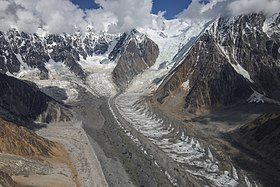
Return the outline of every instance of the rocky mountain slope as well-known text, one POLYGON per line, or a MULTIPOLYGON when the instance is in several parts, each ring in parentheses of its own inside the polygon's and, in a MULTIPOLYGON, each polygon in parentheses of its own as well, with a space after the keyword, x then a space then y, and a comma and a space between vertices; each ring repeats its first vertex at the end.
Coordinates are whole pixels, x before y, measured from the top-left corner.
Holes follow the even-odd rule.
POLYGON ((263 14, 251 14, 241 16, 220 18, 208 27, 195 43, 180 64, 172 69, 162 82, 154 95, 154 99, 167 109, 181 112, 202 113, 234 105, 240 103, 245 103, 250 96, 254 97, 254 101, 263 101, 257 98, 267 97, 272 102, 279 101, 280 92, 280 46, 279 35, 280 29, 279 25, 280 15, 278 14, 267 19, 263 14))
POLYGON ((74 182, 75 178, 74 174, 76 172, 69 158, 69 156, 62 145, 56 142, 51 141, 38 135, 33 131, 26 128, 4 120, 0 117, 0 186, 9 187, 16 186, 35 185, 41 180, 48 181, 48 175, 53 177, 57 176, 58 183, 63 181, 63 177, 69 177, 68 180, 74 182), (61 170, 57 169, 59 166, 61 170), (68 174, 69 171, 73 173, 68 174), (62 176, 62 179, 58 178, 62 176))
POLYGON ((230 133, 230 136, 233 137, 234 142, 251 151, 260 155, 265 159, 275 164, 279 169, 280 165, 280 146, 279 148, 280 140, 280 112, 276 112, 272 113, 268 113, 261 116, 252 122, 242 126, 236 130, 230 133))
MULTIPOLYGON (((119 57, 116 62, 117 64, 113 72, 113 82, 120 87, 126 87, 128 84, 134 77, 153 65, 154 65, 159 54, 159 49, 157 45, 150 39, 146 35, 142 34, 135 30, 134 30, 128 35, 122 37, 127 37, 123 40, 120 40, 117 46, 121 46, 119 53, 119 57)), ((111 57, 118 52, 113 53, 115 50, 111 53, 111 57)), ((113 59, 116 57, 112 57, 113 59)))
POLYGON ((0 116, 6 119, 16 122, 25 124, 31 127, 33 127, 29 125, 35 120, 42 122, 61 121, 68 120, 72 116, 68 111, 63 105, 47 95, 40 91, 38 87, 33 83, 26 81, 19 80, 13 77, 8 76, 0 73, 0 116))
POLYGON ((56 156, 59 152, 59 150, 63 150, 62 146, 54 142, 52 142, 46 139, 39 136, 35 133, 27 128, 18 126, 10 122, 8 122, 2 119, 0 119, 0 151, 1 153, 5 153, 24 156, 30 156, 28 157, 36 156, 49 157, 56 156))

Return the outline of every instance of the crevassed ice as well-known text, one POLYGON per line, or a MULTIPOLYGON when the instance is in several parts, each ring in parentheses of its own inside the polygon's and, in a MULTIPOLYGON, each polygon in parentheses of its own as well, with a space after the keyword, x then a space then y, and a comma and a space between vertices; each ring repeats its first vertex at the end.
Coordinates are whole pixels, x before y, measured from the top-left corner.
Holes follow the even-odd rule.
POLYGON ((236 186, 239 184, 238 179, 238 175, 235 169, 233 167, 230 172, 228 171, 222 171, 219 166, 219 161, 214 157, 212 148, 201 145, 200 141, 192 137, 186 136, 184 132, 181 132, 175 129, 172 124, 165 124, 164 121, 150 111, 146 105, 141 104, 135 105, 134 103, 139 99, 137 95, 124 95, 119 96, 116 100, 116 105, 120 113, 133 127, 161 149, 171 158, 196 177, 203 178, 214 186, 236 186))

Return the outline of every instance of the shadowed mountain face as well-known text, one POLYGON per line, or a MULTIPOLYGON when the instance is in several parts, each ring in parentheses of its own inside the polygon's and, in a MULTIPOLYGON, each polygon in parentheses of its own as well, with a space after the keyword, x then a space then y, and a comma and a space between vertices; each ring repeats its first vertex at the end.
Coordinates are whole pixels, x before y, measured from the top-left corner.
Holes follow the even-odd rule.
POLYGON ((125 88, 130 82, 134 77, 141 73, 148 68, 154 65, 159 54, 159 49, 157 45, 150 39, 146 36, 134 30, 128 35, 123 35, 122 38, 126 37, 126 39, 121 39, 117 45, 122 47, 114 49, 110 55, 114 60, 115 58, 117 64, 113 72, 113 80, 117 86, 121 88, 125 88), (119 57, 116 57, 116 54, 119 54, 119 57))
POLYGON ((276 112, 272 113, 264 114, 252 122, 247 124, 243 126, 231 133, 231 135, 236 143, 241 145, 247 149, 262 156, 264 158, 270 160, 274 162, 279 169, 280 167, 280 146, 279 148, 280 142, 280 112, 276 112))
POLYGON ((0 116, 15 122, 23 122, 27 123, 35 120, 39 120, 42 122, 48 122, 55 121, 68 120, 71 115, 68 113, 66 108, 56 101, 50 97, 40 91, 38 87, 33 83, 16 79, 0 73, 0 116))
POLYGON ((234 105, 239 103, 243 103, 255 92, 262 94, 269 98, 280 101, 280 44, 279 35, 280 31, 279 22, 279 15, 266 19, 264 15, 260 14, 247 15, 228 18, 220 18, 206 30, 206 32, 199 38, 181 63, 169 73, 157 90, 154 97, 162 106, 176 108, 181 108, 178 110, 196 113, 202 112, 234 105))

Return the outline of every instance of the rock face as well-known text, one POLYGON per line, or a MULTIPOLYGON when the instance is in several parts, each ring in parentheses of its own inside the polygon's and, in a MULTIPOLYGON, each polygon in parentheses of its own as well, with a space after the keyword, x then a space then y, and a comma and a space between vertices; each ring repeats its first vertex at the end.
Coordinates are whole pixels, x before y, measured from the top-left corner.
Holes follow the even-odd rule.
POLYGON ((0 73, 0 116, 15 122, 26 123, 36 120, 43 122, 59 121, 68 120, 71 115, 66 108, 56 101, 50 97, 40 91, 38 87, 33 83, 19 80, 15 78, 0 73))
POLYGON ((121 88, 125 88, 132 79, 136 76, 141 73, 146 69, 154 64, 159 54, 159 49, 157 45, 151 39, 135 30, 134 30, 128 35, 126 34, 122 36, 115 48, 110 55, 112 59, 116 59, 117 64, 113 72, 113 80, 117 86, 121 88))
POLYGON ((280 30, 279 23, 280 15, 276 15, 270 18, 266 18, 263 14, 251 14, 242 16, 221 18, 211 25, 197 41, 179 65, 172 69, 168 75, 163 81, 156 92, 154 97, 162 106, 178 108, 187 112, 198 113, 246 102, 246 101, 255 91, 275 100, 280 100, 280 43, 279 36, 280 30))
POLYGON ((127 34, 126 33, 122 34, 122 35, 113 49, 110 53, 109 55, 109 59, 112 60, 116 60, 116 59, 123 49, 123 47, 125 44, 127 38, 127 34))
POLYGON ((265 114, 261 116, 252 122, 247 124, 243 126, 231 133, 231 135, 236 143, 241 145, 247 149, 262 156, 264 158, 272 161, 279 169, 280 167, 280 112, 276 112, 272 113, 265 114))
POLYGON ((83 35, 78 33, 74 35, 63 34, 59 35, 47 35, 44 37, 40 37, 35 34, 29 34, 12 29, 6 32, 0 32, 0 73, 7 73, 16 74, 21 71, 31 69, 38 69, 40 78, 43 79, 48 79, 48 71, 46 64, 51 60, 55 62, 62 62, 73 72, 80 78, 85 79, 87 75, 87 73, 78 62, 83 58, 85 59, 90 56, 99 55, 106 53, 113 40, 117 39, 118 35, 111 35, 103 33, 99 34, 89 31, 83 35))

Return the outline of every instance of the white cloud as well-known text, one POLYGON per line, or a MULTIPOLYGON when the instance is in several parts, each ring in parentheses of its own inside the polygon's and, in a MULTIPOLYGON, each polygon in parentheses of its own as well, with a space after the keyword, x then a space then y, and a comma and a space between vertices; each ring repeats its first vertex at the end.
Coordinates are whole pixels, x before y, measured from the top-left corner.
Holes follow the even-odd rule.
POLYGON ((149 24, 151 21, 152 0, 112 0, 108 1, 104 0, 95 0, 102 8, 95 10, 90 9, 85 11, 81 9, 76 5, 72 4, 70 0, 0 0, 0 22, 1 20, 0 30, 6 30, 12 27, 17 27, 19 30, 27 32, 36 32, 39 27, 42 28, 50 33, 55 33, 55 34, 64 32, 71 33, 75 32, 77 29, 84 31, 87 25, 92 25, 94 29, 98 31, 108 29, 112 32, 122 32, 130 30, 137 27, 142 27, 149 24))
POLYGON ((17 26, 19 30, 27 31, 27 30, 31 32, 36 32, 38 28, 39 23, 38 20, 35 15, 31 12, 27 11, 23 9, 19 9, 16 13, 16 16, 19 18, 17 22, 17 26))
POLYGON ((84 18, 86 13, 80 9, 67 0, 4 0, 0 0, 1 11, 0 16, 1 23, 0 28, 2 30, 6 30, 12 27, 17 27, 19 30, 27 32, 37 32, 38 28, 42 28, 46 30, 51 33, 60 33, 64 32, 73 33, 76 29, 74 28, 81 28, 86 26, 87 24, 84 18))
POLYGON ((151 24, 152 17, 151 13, 152 7, 152 0, 110 0, 112 1, 106 0, 96 0, 95 2, 99 4, 103 9, 103 11, 112 13, 118 21, 110 26, 109 25, 109 30, 112 32, 128 31, 134 28, 146 26, 151 24))
POLYGON ((278 0, 237 0, 233 2, 231 2, 228 6, 229 11, 230 9, 231 14, 236 15, 251 13, 257 13, 262 12, 267 15, 270 15, 280 12, 280 1, 278 0))
POLYGON ((0 1, 0 10, 2 11, 6 10, 6 9, 10 3, 7 1, 0 1))
POLYGON ((96 9, 98 10, 86 10, 86 17, 85 19, 89 25, 91 25, 94 30, 98 32, 101 31, 108 31, 109 26, 112 24, 116 24, 117 22, 117 20, 113 13, 109 12, 105 12, 105 11, 101 9, 96 9))
POLYGON ((186 9, 180 13, 177 17, 183 19, 211 19, 220 16, 225 16, 229 15, 232 16, 244 14, 255 13, 259 13, 263 12, 265 14, 269 16, 278 12, 280 12, 280 0, 210 0, 208 4, 199 3, 202 1, 200 0, 192 0, 192 2, 187 9, 186 9))
POLYGON ((155 16, 154 17, 156 23, 156 27, 162 30, 166 29, 165 28, 165 24, 164 23, 165 19, 164 16, 166 13, 166 11, 159 11, 157 15, 155 16))
POLYGON ((178 18, 183 19, 211 19, 213 18, 224 14, 224 10, 229 0, 210 0, 208 4, 201 3, 201 0, 192 0, 192 2, 187 9, 186 9, 177 15, 178 18))
MULTIPOLYGON (((27 32, 36 32, 40 28, 45 30, 50 33, 59 33, 66 32, 71 34, 78 30, 85 31, 88 24, 92 26, 95 31, 123 32, 128 31, 134 28, 152 26, 155 21, 159 28, 163 28, 164 12, 161 12, 157 15, 152 15, 151 12, 153 3, 152 0, 94 0, 102 7, 98 9, 89 9, 84 11, 77 6, 72 4, 70 0, 0 0, 0 30, 7 30, 13 27, 17 27, 19 30, 27 32)), ((210 19, 222 15, 236 15, 262 11, 266 14, 272 14, 280 10, 280 0, 210 0, 210 3, 206 4, 198 3, 202 0, 193 0, 188 9, 181 12, 177 17, 183 19, 210 19)))

